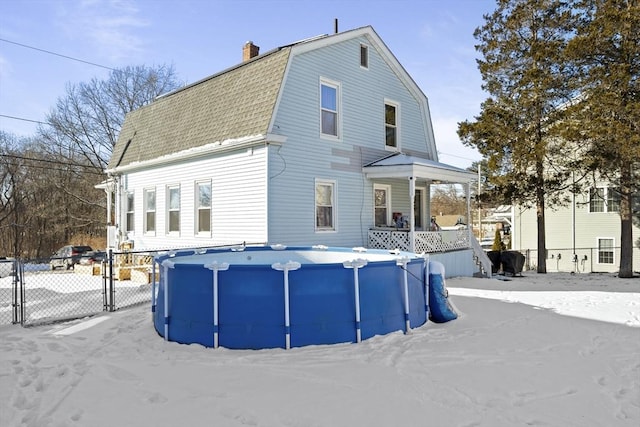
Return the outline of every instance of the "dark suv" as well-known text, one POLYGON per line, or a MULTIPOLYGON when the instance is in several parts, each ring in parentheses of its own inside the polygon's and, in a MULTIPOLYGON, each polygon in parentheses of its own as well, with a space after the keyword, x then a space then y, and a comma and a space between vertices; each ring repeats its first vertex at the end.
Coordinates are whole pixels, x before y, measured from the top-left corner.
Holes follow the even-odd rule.
POLYGON ((50 260, 50 267, 52 271, 59 267, 62 267, 68 270, 72 268, 79 262, 81 255, 92 250, 91 246, 79 246, 69 245, 61 248, 55 252, 50 260))

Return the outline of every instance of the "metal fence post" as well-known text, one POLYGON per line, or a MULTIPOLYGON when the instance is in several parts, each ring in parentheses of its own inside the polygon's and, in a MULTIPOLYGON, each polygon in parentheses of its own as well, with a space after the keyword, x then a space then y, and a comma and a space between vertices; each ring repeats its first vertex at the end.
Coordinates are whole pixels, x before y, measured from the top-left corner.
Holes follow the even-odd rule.
POLYGON ((19 315, 22 310, 21 298, 19 298, 19 295, 22 295, 22 290, 18 288, 20 282, 18 275, 18 268, 20 263, 19 259, 15 258, 13 262, 12 271, 13 275, 12 280, 12 323, 15 324, 21 322, 21 316, 19 315))
POLYGON ((24 325, 25 320, 24 316, 25 312, 25 303, 26 291, 24 283, 24 262, 17 258, 15 268, 16 266, 15 277, 19 285, 20 290, 19 310, 19 321, 21 325, 24 325))
POLYGON ((107 296, 107 284, 108 272, 107 270, 110 263, 108 257, 104 261, 103 259, 101 271, 102 279, 102 284, 103 306, 103 311, 108 311, 107 296))
POLYGON ((113 259, 113 251, 110 247, 108 256, 109 262, 109 310, 107 310, 112 312, 115 311, 115 300, 114 302, 115 296, 114 276, 113 259))

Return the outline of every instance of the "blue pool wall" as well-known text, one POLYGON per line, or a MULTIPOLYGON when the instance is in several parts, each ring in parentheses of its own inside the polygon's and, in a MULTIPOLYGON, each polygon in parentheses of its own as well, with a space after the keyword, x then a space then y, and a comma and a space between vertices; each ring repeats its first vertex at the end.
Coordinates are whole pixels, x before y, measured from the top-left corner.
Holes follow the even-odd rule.
MULTIPOLYGON (((193 251, 157 257, 155 261, 163 266, 154 307, 154 327, 161 336, 165 336, 165 322, 168 327, 168 340, 187 344, 196 343, 209 347, 214 347, 213 272, 204 266, 214 261, 230 263, 227 271, 218 271, 218 346, 232 349, 285 348, 285 335, 289 331, 291 347, 356 342, 355 298, 354 273, 352 268, 345 268, 342 263, 303 263, 299 269, 288 272, 289 290, 290 329, 285 328, 284 272, 272 269, 270 261, 285 263, 296 253, 304 253, 315 249, 307 247, 299 247, 278 251, 263 247, 246 247, 241 255, 231 253, 227 250, 210 250, 195 256, 193 251), (253 256, 257 259, 265 256, 265 251, 274 251, 266 255, 266 264, 254 264, 242 261, 253 256), (168 287, 169 316, 165 319, 164 300, 168 287), (184 258, 191 262, 180 262, 184 258)), ((427 321, 426 286, 426 259, 406 252, 389 258, 389 252, 370 250, 361 254, 346 248, 326 248, 327 252, 341 253, 345 260, 381 256, 387 260, 372 260, 358 270, 360 305, 360 327, 362 340, 406 329, 404 299, 404 271, 395 261, 403 256, 411 256, 406 264, 409 301, 409 328, 419 327, 427 321)))

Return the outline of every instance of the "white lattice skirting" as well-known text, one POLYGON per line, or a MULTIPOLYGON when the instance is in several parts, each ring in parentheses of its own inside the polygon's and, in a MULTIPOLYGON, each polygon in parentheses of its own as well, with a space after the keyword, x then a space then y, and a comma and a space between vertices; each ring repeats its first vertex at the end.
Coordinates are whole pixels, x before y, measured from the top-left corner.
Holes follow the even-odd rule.
MULTIPOLYGON (((465 249, 470 247, 468 230, 445 230, 430 232, 420 231, 414 232, 415 244, 415 253, 424 253, 444 252, 461 249, 465 249)), ((368 247, 374 249, 386 249, 390 250, 397 249, 404 251, 410 251, 410 232, 404 231, 376 230, 374 229, 368 231, 368 247)))

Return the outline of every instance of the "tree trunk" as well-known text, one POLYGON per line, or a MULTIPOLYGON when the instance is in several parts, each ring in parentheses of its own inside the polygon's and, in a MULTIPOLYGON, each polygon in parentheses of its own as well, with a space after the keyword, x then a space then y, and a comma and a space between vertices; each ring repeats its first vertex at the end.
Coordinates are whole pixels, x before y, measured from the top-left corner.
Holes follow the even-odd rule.
POLYGON ((536 191, 537 224, 537 273, 547 273, 546 264, 546 247, 545 224, 545 193, 544 188, 543 165, 541 161, 536 162, 537 179, 538 181, 536 191))
POLYGON ((621 168, 620 187, 621 194, 620 203, 621 235, 620 240, 620 245, 621 249, 620 253, 619 278, 629 278, 633 277, 633 249, 632 226, 632 176, 631 162, 624 160, 621 168))

